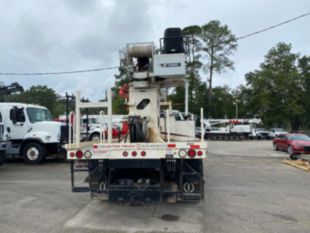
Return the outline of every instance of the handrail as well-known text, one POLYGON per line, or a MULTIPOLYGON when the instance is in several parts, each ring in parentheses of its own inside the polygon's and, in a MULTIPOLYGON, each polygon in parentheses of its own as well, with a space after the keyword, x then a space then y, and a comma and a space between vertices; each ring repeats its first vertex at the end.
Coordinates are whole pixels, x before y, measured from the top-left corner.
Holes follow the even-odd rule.
POLYGON ((108 142, 112 144, 112 94, 111 89, 108 89, 107 101, 99 102, 81 102, 80 96, 80 92, 78 90, 76 93, 76 99, 75 97, 76 103, 75 110, 76 114, 75 121, 75 145, 76 147, 80 147, 80 139, 81 131, 80 127, 81 123, 81 109, 86 108, 105 108, 107 109, 108 121, 108 142))

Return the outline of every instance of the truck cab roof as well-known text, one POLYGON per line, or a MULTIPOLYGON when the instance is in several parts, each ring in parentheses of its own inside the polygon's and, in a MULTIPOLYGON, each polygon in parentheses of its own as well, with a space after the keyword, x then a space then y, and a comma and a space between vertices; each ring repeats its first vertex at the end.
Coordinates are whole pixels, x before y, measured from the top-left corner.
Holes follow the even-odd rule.
POLYGON ((30 107, 39 108, 46 109, 48 108, 39 105, 31 104, 22 103, 14 102, 8 102, 4 103, 0 103, 0 107, 8 107, 6 108, 11 107, 17 106, 20 107, 30 107))

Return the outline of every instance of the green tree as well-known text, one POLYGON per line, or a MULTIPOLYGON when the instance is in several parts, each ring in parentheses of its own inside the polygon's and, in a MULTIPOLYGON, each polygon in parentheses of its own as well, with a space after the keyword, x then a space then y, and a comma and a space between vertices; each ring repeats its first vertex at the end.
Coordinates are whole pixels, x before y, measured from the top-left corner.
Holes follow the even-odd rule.
POLYGON ((55 91, 53 89, 49 88, 46 86, 36 85, 38 86, 33 86, 28 90, 20 94, 13 95, 9 96, 8 101, 11 102, 18 102, 32 104, 37 104, 45 107, 49 109, 53 116, 57 117, 61 114, 63 114, 65 110, 65 106, 59 95, 57 95, 55 91))
MULTIPOLYGON (((238 118, 248 118, 259 117, 257 114, 257 110, 256 105, 251 105, 252 103, 252 89, 244 85, 241 85, 236 88, 237 89, 232 90, 233 101, 233 105, 237 100, 238 104, 238 118)), ((233 115, 233 119, 235 116, 236 115, 233 115)), ((235 109, 234 112, 236 111, 235 109)))
MULTIPOLYGON (((198 91, 197 90, 201 84, 200 79, 199 71, 202 65, 200 61, 200 55, 199 53, 201 45, 199 38, 199 36, 201 33, 201 27, 196 25, 191 26, 183 28, 183 35, 185 39, 185 43, 186 47, 187 55, 188 58, 186 64, 186 80, 189 85, 188 89, 189 97, 189 110, 191 113, 195 113, 198 111, 195 103, 197 100, 197 95, 198 91)), ((184 101, 184 97, 180 93, 174 97, 180 96, 178 97, 180 98, 175 101, 179 102, 184 101)), ((184 88, 177 88, 176 92, 180 91, 184 93, 184 88)))
POLYGON ((309 129, 310 127, 310 83, 310 56, 302 56, 298 61, 298 69, 300 74, 302 78, 304 83, 303 82, 304 89, 303 104, 305 108, 305 115, 304 120, 305 124, 309 129))
POLYGON ((237 48, 237 43, 235 35, 230 30, 227 25, 221 25, 219 21, 213 20, 206 24, 201 27, 201 32, 200 36, 202 41, 202 46, 201 51, 206 55, 208 62, 204 66, 204 70, 208 73, 208 77, 207 81, 209 85, 208 86, 208 114, 211 118, 212 110, 212 85, 213 77, 214 73, 220 73, 230 69, 234 69, 233 62, 229 57, 237 48))
POLYGON ((227 86, 219 86, 213 88, 213 104, 212 102, 213 108, 213 113, 212 117, 215 118, 234 118, 235 114, 234 113, 234 104, 233 106, 234 98, 231 89, 227 86))
POLYGON ((178 110, 182 112, 184 111, 185 102, 184 104, 185 88, 183 87, 176 87, 168 96, 168 101, 170 101, 172 102, 172 106, 174 110, 178 110))
POLYGON ((292 131, 299 131, 305 111, 303 104, 304 90, 304 77, 298 72, 297 63, 299 55, 291 52, 291 44, 279 43, 269 51, 265 57, 265 61, 260 65, 260 69, 249 73, 246 76, 247 84, 251 87, 252 93, 251 106, 255 108, 254 110, 261 116, 266 124, 270 126, 285 126, 287 122, 290 123, 292 131))

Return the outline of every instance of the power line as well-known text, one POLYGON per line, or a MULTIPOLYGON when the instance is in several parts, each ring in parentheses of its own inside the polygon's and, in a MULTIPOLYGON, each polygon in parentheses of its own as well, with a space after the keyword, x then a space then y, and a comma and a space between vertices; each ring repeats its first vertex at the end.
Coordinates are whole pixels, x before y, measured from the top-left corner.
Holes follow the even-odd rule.
MULTIPOLYGON (((5 72, 0 72, 1 77, 2 76, 33 76, 38 75, 36 76, 51 75, 58 75, 69 74, 82 73, 95 72, 119 68, 119 66, 114 66, 112 67, 108 67, 93 69, 78 70, 72 71, 49 72, 39 72, 25 73, 5 72)), ((265 28, 236 38, 236 40, 239 40, 247 38, 261 33, 278 27, 296 20, 307 16, 310 15, 310 11, 306 13, 293 18, 271 26, 265 28)))
POLYGON ((239 40, 247 38, 258 34, 275 28, 291 22, 296 20, 307 16, 310 15, 310 12, 306 12, 308 13, 303 14, 288 20, 282 22, 272 26, 270 26, 266 28, 256 31, 252 33, 247 34, 243 36, 238 37, 237 40, 239 40))
POLYGON ((32 76, 39 75, 37 76, 50 75, 54 75, 71 74, 82 73, 95 72, 107 70, 116 69, 120 67, 118 66, 114 66, 112 67, 108 67, 92 69, 79 70, 71 71, 50 72, 40 72, 24 73, 6 72, 0 72, 0 75, 11 76, 32 76))

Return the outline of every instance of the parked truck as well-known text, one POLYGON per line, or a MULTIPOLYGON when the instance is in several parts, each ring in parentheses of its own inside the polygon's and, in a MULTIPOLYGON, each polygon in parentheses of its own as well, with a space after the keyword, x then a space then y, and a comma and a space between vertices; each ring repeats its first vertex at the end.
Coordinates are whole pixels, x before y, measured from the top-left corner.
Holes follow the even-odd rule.
POLYGON ((4 135, 4 128, 2 118, 1 111, 0 114, 0 165, 1 165, 5 162, 6 156, 7 140, 5 136, 4 135))
MULTIPOLYGON (((99 115, 83 115, 81 118, 81 140, 84 141, 99 141, 100 139, 100 131, 105 132, 104 135, 107 139, 107 116, 101 115, 97 114, 99 115)), ((126 121, 127 117, 126 115, 112 115, 113 122, 112 123, 112 137, 115 138, 119 138, 127 134, 128 128, 127 119, 126 121)), ((60 115, 59 117, 54 119, 56 121, 61 122, 65 124, 67 119, 66 115, 60 115)), ((68 118, 68 124, 72 124, 68 118)))
MULTIPOLYGON (((185 77, 185 65, 186 55, 184 50, 181 29, 177 28, 170 28, 165 30, 165 36, 160 41, 160 48, 156 49, 153 43, 140 43, 128 44, 120 53, 121 66, 126 72, 128 98, 127 103, 129 111, 128 118, 129 131, 120 143, 112 143, 112 110, 111 91, 108 91, 108 98, 107 102, 89 103, 80 102, 80 92, 76 93, 76 107, 75 112, 76 118, 74 142, 66 145, 67 153, 67 158, 71 163, 71 175, 72 188, 73 192, 90 191, 92 198, 107 200, 114 202, 155 202, 200 201, 204 195, 203 161, 207 156, 207 145, 203 138, 195 139, 195 127, 189 122, 183 122, 186 129, 192 137, 181 138, 171 134, 180 124, 176 123, 175 113, 161 105, 163 89, 184 85, 185 77), (80 142, 80 111, 84 108, 106 108, 108 119, 108 137, 106 141, 101 137, 100 142, 80 142), (88 183, 86 187, 77 186, 75 182, 75 173, 82 170, 80 166, 83 162, 87 164, 88 183)), ((201 119, 203 119, 203 110, 201 110, 201 119)))
MULTIPOLYGON (((251 119, 205 119, 204 122, 205 133, 204 137, 209 140, 236 140, 253 139, 257 139, 261 137, 256 130, 257 125, 263 124, 262 123, 261 119, 257 118, 251 119)), ((199 128, 196 132, 196 136, 200 137, 201 133, 199 128)))
POLYGON ((20 103, 0 103, 0 112, 2 116, 5 137, 8 139, 8 144, 6 149, 7 157, 22 157, 27 164, 38 164, 42 162, 48 154, 66 153, 63 147, 67 139, 68 132, 66 126, 59 122, 52 121, 51 115, 48 109, 44 107, 36 105, 20 103))

